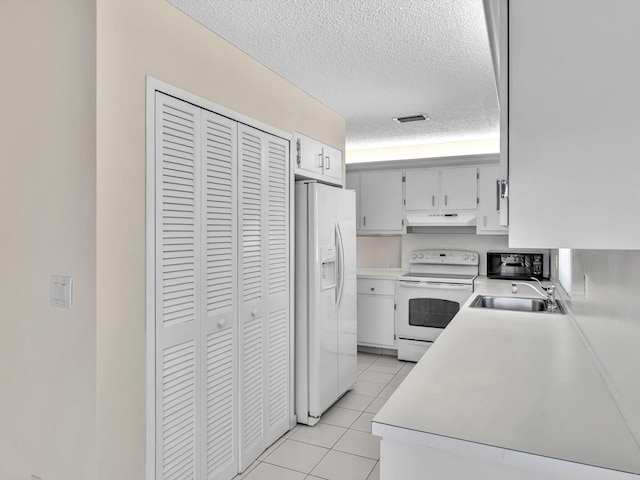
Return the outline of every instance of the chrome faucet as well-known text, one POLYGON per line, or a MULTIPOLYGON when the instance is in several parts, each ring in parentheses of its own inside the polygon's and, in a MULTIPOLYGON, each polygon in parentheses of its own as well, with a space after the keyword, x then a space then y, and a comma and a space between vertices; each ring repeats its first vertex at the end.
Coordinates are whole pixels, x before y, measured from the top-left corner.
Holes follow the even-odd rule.
POLYGON ((521 285, 529 287, 535 291, 539 295, 544 298, 545 298, 547 310, 554 310, 558 308, 555 297, 555 289, 556 287, 552 285, 548 286, 544 286, 536 277, 531 277, 531 279, 537 281, 540 286, 546 293, 541 292, 538 288, 528 283, 522 282, 512 282, 512 292, 513 294, 517 293, 517 285, 521 285))

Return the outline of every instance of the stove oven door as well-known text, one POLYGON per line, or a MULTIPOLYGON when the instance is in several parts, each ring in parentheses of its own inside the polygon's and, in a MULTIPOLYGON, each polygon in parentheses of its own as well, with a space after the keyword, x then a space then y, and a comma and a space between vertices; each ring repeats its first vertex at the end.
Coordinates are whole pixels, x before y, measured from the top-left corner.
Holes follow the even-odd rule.
POLYGON ((400 280, 398 284, 398 338, 434 341, 457 313, 466 300, 471 296, 473 289, 471 285, 461 284, 440 283, 400 280))

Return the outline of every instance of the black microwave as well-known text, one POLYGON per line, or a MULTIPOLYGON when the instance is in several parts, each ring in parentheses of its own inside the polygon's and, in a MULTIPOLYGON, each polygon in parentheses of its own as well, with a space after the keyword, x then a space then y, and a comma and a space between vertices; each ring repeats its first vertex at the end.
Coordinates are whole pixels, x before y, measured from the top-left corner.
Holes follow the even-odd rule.
POLYGON ((543 252, 505 252, 489 251, 487 254, 487 278, 518 280, 528 280, 534 277, 541 280, 549 277, 549 266, 548 255, 543 252))

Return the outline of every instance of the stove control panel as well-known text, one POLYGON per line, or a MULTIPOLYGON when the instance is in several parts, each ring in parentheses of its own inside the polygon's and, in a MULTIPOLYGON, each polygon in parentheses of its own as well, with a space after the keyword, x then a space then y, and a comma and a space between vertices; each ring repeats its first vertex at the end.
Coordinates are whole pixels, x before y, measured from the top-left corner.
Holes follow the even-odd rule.
POLYGON ((447 250, 417 250, 410 253, 410 264, 434 264, 457 265, 479 265, 479 253, 471 251, 447 250))

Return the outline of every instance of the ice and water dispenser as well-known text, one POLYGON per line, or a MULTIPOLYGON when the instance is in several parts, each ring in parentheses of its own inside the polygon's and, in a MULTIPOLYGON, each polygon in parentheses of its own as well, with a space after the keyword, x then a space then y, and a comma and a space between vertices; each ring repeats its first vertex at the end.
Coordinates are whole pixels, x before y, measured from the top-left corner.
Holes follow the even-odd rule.
POLYGON ((328 246, 320 247, 321 279, 321 290, 325 290, 335 288, 336 284, 336 246, 334 245, 328 246))

